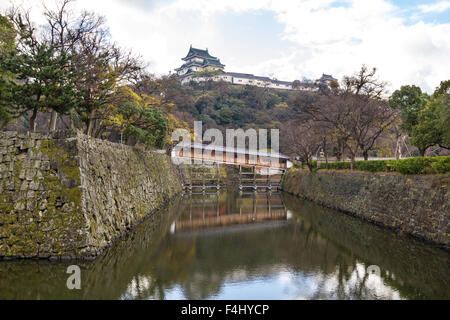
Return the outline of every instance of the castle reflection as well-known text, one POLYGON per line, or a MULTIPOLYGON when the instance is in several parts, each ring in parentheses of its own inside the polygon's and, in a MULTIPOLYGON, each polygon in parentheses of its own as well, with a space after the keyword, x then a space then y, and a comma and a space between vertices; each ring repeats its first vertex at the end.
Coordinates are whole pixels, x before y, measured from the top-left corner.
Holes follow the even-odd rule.
POLYGON ((95 261, 3 261, 0 265, 0 299, 246 299, 449 299, 449 279, 450 261, 448 252, 396 234, 363 221, 286 194, 241 194, 237 191, 223 190, 219 194, 189 195, 172 200, 168 206, 149 217, 126 237, 120 240, 95 261), (67 290, 67 266, 76 264, 81 268, 82 290, 67 290), (367 272, 372 265, 380 268, 380 274, 374 274, 367 272))

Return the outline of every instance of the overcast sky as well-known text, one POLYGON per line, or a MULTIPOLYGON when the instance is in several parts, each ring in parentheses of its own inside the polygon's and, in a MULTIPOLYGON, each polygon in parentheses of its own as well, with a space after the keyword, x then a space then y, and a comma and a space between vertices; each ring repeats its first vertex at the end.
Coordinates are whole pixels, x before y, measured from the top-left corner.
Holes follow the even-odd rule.
MULTIPOLYGON (((149 64, 149 70, 156 74, 166 74, 181 65, 181 58, 187 54, 190 45, 199 48, 208 48, 211 54, 218 57, 226 65, 225 70, 274 77, 280 80, 293 80, 305 78, 316 79, 324 73, 330 74, 339 79, 358 70, 362 64, 378 68, 380 78, 391 83, 391 91, 405 84, 419 85, 425 91, 432 92, 441 80, 450 79, 450 1, 402 0, 253 0, 107 0, 77 0, 73 10, 92 10, 106 17, 113 39, 122 45, 142 55, 149 64)), ((39 20, 39 1, 17 1, 16 4, 24 3, 27 8, 33 4, 36 19, 39 20)), ((0 8, 4 9, 9 6, 8 0, 0 0, 0 8)), ((50 7, 55 0, 44 0, 50 7)))

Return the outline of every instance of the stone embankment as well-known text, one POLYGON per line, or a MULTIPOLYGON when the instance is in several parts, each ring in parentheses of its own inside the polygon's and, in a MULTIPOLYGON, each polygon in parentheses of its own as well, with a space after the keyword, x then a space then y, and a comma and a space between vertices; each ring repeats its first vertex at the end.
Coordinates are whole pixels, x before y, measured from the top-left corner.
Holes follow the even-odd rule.
POLYGON ((307 199, 327 207, 346 212, 372 222, 424 240, 432 242, 445 248, 450 248, 450 175, 404 175, 392 173, 382 173, 350 172, 326 170, 311 173, 305 170, 297 169, 292 169, 287 172, 283 182, 283 190, 290 193, 307 199))
POLYGON ((121 236, 181 191, 181 184, 168 156, 154 152, 146 152, 139 149, 89 137, 78 132, 62 131, 49 134, 19 134, 15 132, 0 132, 0 258, 94 258, 121 236))

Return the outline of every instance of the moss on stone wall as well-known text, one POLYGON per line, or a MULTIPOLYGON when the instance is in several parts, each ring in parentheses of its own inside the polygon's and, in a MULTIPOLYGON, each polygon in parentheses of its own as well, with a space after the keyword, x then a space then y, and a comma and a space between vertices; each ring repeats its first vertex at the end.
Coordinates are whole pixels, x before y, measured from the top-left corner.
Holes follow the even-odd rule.
POLYGON ((9 132, 0 132, 0 257, 43 258, 72 257, 93 257, 99 254, 118 237, 181 190, 181 186, 174 172, 170 160, 167 156, 143 151, 129 147, 91 138, 79 133, 69 131, 50 134, 39 134, 21 135, 9 132))
POLYGON ((347 172, 327 170, 311 173, 305 170, 297 169, 290 169, 285 176, 283 183, 283 190, 331 208, 350 213, 377 224, 392 228, 415 237, 427 240, 448 248, 450 244, 449 230, 450 224, 450 194, 449 190, 450 182, 448 176, 442 175, 429 175, 405 176, 400 174, 382 173, 347 172))

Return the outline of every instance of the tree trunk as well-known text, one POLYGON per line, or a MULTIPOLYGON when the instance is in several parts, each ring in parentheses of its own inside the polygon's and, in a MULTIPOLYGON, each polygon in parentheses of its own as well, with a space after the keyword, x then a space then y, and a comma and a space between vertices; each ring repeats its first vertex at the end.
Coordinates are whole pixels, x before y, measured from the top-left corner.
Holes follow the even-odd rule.
POLYGON ((94 119, 92 111, 89 115, 87 123, 86 133, 88 136, 92 136, 93 132, 95 119, 94 119))
POLYGON ((424 157, 426 152, 427 148, 423 149, 420 149, 419 147, 419 153, 421 157, 424 157))
POLYGON ((368 158, 368 151, 363 151, 363 156, 365 161, 366 160, 367 162, 368 158))
POLYGON ((336 160, 337 161, 341 161, 341 154, 339 150, 339 148, 335 148, 333 151, 335 152, 336 160))
POLYGON ((29 128, 30 132, 35 132, 36 130, 36 126, 37 110, 39 109, 35 108, 34 107, 32 115, 30 119, 29 126, 30 126, 29 128))
POLYGON ((395 157, 398 160, 400 157, 401 149, 400 144, 401 146, 400 141, 400 136, 398 136, 396 140, 395 157))
POLYGON ((54 110, 52 110, 50 122, 49 127, 49 131, 53 132, 54 131, 56 130, 57 117, 58 115, 56 111, 54 110))
POLYGON ((326 139, 323 139, 323 143, 322 146, 325 159, 326 167, 327 170, 328 168, 328 157, 327 148, 326 139))

